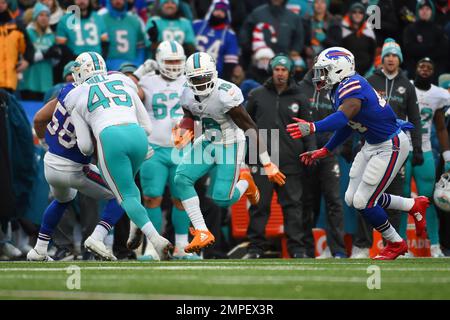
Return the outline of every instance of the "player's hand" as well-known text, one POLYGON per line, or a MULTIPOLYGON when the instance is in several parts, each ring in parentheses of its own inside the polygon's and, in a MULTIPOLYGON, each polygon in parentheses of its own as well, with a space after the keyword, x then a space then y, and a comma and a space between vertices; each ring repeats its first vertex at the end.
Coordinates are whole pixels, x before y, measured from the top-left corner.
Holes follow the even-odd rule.
POLYGON ((293 139, 298 139, 309 135, 314 133, 315 132, 315 128, 314 123, 308 122, 302 119, 301 119, 294 117, 293 118, 296 122, 297 123, 292 123, 287 125, 286 129, 290 134, 293 139))
POLYGON ((412 165, 414 166, 418 166, 423 164, 424 162, 423 154, 422 150, 413 149, 412 165))
POLYGON ((331 153, 330 152, 327 148, 323 147, 324 148, 303 153, 300 155, 300 159, 304 164, 308 166, 313 164, 316 160, 328 157, 331 153))
POLYGON ((158 65, 156 61, 151 59, 147 59, 141 66, 139 66, 137 70, 133 73, 139 80, 145 75, 150 73, 154 73, 158 68, 158 65))
POLYGON ((148 149, 145 159, 146 160, 150 159, 154 154, 154 150, 150 144, 148 145, 148 149))
POLYGON ((276 183, 281 186, 285 184, 285 181, 286 177, 279 169, 274 163, 271 162, 263 166, 268 177, 269 181, 276 183))
POLYGON ((172 129, 172 136, 174 143, 174 144, 177 149, 181 149, 185 147, 189 142, 191 142, 194 137, 194 132, 193 130, 180 128, 178 124, 172 129))
POLYGON ((147 33, 151 42, 153 43, 157 42, 159 33, 158 28, 155 21, 153 19, 151 26, 148 30, 147 33))

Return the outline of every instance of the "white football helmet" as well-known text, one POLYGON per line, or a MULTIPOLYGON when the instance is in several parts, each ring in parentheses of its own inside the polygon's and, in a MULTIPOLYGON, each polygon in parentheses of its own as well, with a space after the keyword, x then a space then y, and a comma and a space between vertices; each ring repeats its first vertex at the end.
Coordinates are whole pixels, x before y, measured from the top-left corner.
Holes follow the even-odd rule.
POLYGON ((439 208, 444 211, 450 212, 450 174, 448 173, 443 173, 439 181, 435 184, 435 190, 433 196, 435 205, 439 208))
POLYGON ((84 52, 77 57, 72 68, 72 73, 76 84, 80 84, 95 75, 106 75, 107 71, 106 64, 102 56, 95 52, 84 52))
POLYGON ((202 96, 206 96, 210 94, 214 88, 218 78, 218 74, 216 68, 216 64, 214 58, 208 54, 204 52, 196 52, 187 59, 185 72, 188 86, 191 88, 195 95, 202 96))
POLYGON ((166 77, 170 79, 174 80, 178 78, 184 73, 186 58, 183 47, 179 43, 175 41, 164 41, 159 44, 156 53, 156 59, 160 73, 166 77))
POLYGON ((313 81, 316 86, 317 90, 325 89, 328 90, 332 88, 335 84, 352 75, 355 74, 355 60, 353 54, 347 49, 340 47, 332 47, 322 51, 318 56, 316 61, 313 67, 314 73, 313 81))

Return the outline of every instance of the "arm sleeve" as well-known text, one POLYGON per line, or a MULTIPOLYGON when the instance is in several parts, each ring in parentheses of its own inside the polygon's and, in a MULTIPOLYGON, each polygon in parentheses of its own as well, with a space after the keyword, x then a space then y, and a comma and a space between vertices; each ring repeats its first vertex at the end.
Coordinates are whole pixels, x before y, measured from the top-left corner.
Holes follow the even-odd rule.
POLYGON ((329 151, 333 151, 333 150, 344 142, 353 132, 352 128, 348 127, 350 126, 346 126, 342 128, 338 130, 337 130, 325 146, 329 151))
POLYGON ((94 152, 94 146, 91 139, 90 133, 90 129, 88 125, 79 113, 76 108, 72 110, 71 117, 75 130, 77 138, 77 143, 80 150, 84 155, 89 156, 94 152))
POLYGON ((421 120, 419 108, 416 94, 415 89, 412 85, 408 86, 409 91, 407 103, 407 114, 408 120, 414 125, 414 129, 411 132, 411 137, 413 149, 421 150, 422 146, 421 127, 421 120))
POLYGON ((136 107, 136 112, 137 118, 139 125, 143 127, 147 134, 147 136, 150 136, 152 132, 152 124, 148 114, 144 106, 138 96, 133 91, 132 98, 134 103, 136 107))

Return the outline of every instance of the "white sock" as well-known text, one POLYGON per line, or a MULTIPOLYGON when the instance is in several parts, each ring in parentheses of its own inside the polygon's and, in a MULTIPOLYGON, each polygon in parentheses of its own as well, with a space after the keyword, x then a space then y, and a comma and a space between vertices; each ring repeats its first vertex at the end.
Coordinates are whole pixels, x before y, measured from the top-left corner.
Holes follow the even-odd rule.
POLYGON ((407 198, 399 196, 388 194, 384 194, 380 199, 386 196, 386 201, 389 197, 390 199, 390 203, 386 206, 380 205, 384 208, 387 209, 398 210, 407 212, 411 210, 414 205, 415 202, 413 198, 407 198))
POLYGON ((43 255, 47 255, 47 253, 49 241, 45 240, 42 240, 38 238, 36 244, 34 248, 38 253, 43 255))
POLYGON ((91 236, 94 240, 101 241, 103 242, 109 231, 104 227, 98 224, 97 225, 92 234, 91 235, 91 236))
POLYGON ((188 239, 188 234, 175 234, 175 246, 178 248, 183 249, 189 244, 188 239))
POLYGON ((246 180, 240 180, 236 183, 235 188, 237 188, 240 193, 240 197, 245 193, 249 186, 248 181, 246 180))
POLYGON ((386 230, 382 232, 382 234, 383 238, 391 242, 399 242, 403 241, 403 240, 394 228, 393 228, 391 224, 390 227, 386 230))
POLYGON ((195 229, 207 231, 208 229, 206 225, 202 214, 200 208, 200 201, 197 195, 193 197, 182 201, 183 206, 189 217, 195 229))
POLYGON ((149 222, 145 224, 141 229, 145 236, 151 240, 161 236, 159 234, 152 223, 150 222, 149 222))

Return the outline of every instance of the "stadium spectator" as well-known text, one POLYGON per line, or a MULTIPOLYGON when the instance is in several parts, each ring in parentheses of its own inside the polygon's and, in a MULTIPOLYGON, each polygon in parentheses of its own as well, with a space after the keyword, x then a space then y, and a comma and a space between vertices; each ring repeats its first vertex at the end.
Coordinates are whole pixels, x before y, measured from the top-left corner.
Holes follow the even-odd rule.
POLYGON ((51 28, 53 32, 56 32, 57 25, 64 14, 64 12, 60 6, 57 0, 39 0, 42 4, 46 5, 50 10, 50 19, 49 23, 51 28))
POLYGON ((327 10, 328 6, 329 0, 315 0, 313 7, 313 14, 309 16, 304 17, 303 24, 304 22, 305 38, 305 57, 307 61, 307 66, 311 67, 315 56, 319 54, 322 50, 328 47, 339 46, 341 41, 342 35, 341 26, 340 28, 341 21, 337 18, 331 15, 331 13, 327 10))
MULTIPOLYGON (((231 15, 233 18, 230 22, 233 31, 238 32, 242 24, 246 17, 247 12, 246 9, 246 1, 238 0, 227 0, 226 2, 229 4, 231 15)), ((197 0, 195 1, 191 1, 193 10, 195 15, 196 19, 203 19, 207 14, 211 5, 215 0, 197 0)))
POLYGON ((195 52, 195 36, 191 21, 181 16, 181 12, 179 9, 179 0, 160 0, 157 15, 150 18, 147 22, 146 29, 150 39, 152 51, 156 50, 159 43, 166 40, 171 41, 175 40, 183 46, 186 56, 188 56, 195 52))
POLYGON ((260 175, 262 168, 258 166, 252 168, 252 174, 260 192, 260 200, 258 204, 250 208, 250 220, 247 233, 250 242, 247 254, 244 258, 252 259, 261 258, 266 248, 265 229, 270 214, 273 191, 277 192, 279 202, 282 208, 284 219, 284 228, 287 238, 288 250, 292 258, 303 258, 305 253, 302 238, 304 231, 304 222, 302 196, 303 166, 299 160, 299 156, 302 152, 315 149, 315 139, 308 138, 304 140, 292 140, 284 128, 292 121, 292 117, 297 117, 311 121, 309 110, 309 103, 292 77, 294 65, 287 55, 279 54, 272 59, 269 66, 272 71, 272 76, 260 87, 250 92, 248 102, 246 106, 248 112, 259 129, 268 129, 267 146, 272 157, 279 156, 279 167, 287 177, 285 186, 280 187, 269 181, 266 175, 260 175), (279 143, 275 142, 271 145, 271 140, 276 129, 279 135, 279 143))
POLYGON ((18 74, 20 74, 32 63, 34 53, 33 46, 29 39, 27 34, 22 25, 18 23, 9 9, 7 0, 0 0, 0 47, 2 48, 0 51, 0 89, 4 89, 11 93, 16 90, 18 79, 18 74))
POLYGON ((230 81, 233 70, 237 65, 238 61, 239 47, 236 35, 230 27, 231 17, 230 7, 227 0, 214 0, 205 18, 206 19, 194 21, 193 27, 196 35, 197 44, 196 46, 198 51, 207 52, 216 60, 216 64, 219 77, 225 80, 230 81))
POLYGON ((269 47, 265 47, 257 50, 254 54, 252 58, 252 62, 246 74, 246 79, 251 79, 261 84, 262 84, 270 77, 269 68, 269 63, 271 59, 275 56, 274 52, 269 47))
MULTIPOLYGON (((75 56, 87 51, 91 51, 99 53, 106 57, 109 44, 107 31, 102 18, 98 14, 94 9, 91 0, 74 0, 74 4, 80 8, 81 17, 78 19, 75 12, 70 13, 63 16, 58 24, 57 28, 56 43, 67 46, 75 56)), ((73 55, 70 60, 74 59, 73 55)))
POLYGON ((53 75, 52 70, 53 64, 58 62, 62 55, 62 50, 55 42, 55 35, 51 29, 49 24, 50 14, 50 9, 44 4, 37 2, 33 9, 32 21, 28 26, 26 30, 35 50, 34 59, 34 63, 23 73, 23 81, 20 82, 19 87, 22 99, 27 100, 43 100, 44 95, 53 85, 53 75))
POLYGON ((342 41, 341 45, 352 52, 355 58, 356 71, 363 76, 370 70, 373 65, 375 56, 376 44, 375 34, 368 24, 366 18, 366 9, 364 5, 356 1, 350 8, 347 15, 343 17, 342 26, 342 41))
MULTIPOLYGON (((367 80, 377 92, 381 99, 383 99, 392 107, 398 118, 411 122, 415 128, 410 131, 413 149, 412 156, 412 165, 416 166, 423 164, 420 114, 417 102, 416 94, 413 86, 400 68, 400 64, 404 61, 401 49, 394 39, 388 38, 383 46, 381 57, 382 57, 382 67, 374 72, 367 80)), ((354 250, 352 254, 352 258, 357 258, 368 257, 368 251, 372 244, 372 230, 361 216, 359 216, 359 229, 354 238, 354 250)), ((402 196, 405 182, 405 167, 403 167, 396 176, 386 191, 387 193, 402 196)), ((387 210, 390 222, 395 229, 399 230, 402 211, 387 210)))
POLYGON ((124 0, 107 0, 106 4, 107 8, 99 13, 103 20, 108 33, 109 45, 108 55, 106 61, 108 70, 118 70, 121 64, 127 61, 131 61, 138 66, 144 62, 145 54, 145 47, 148 47, 150 44, 142 22, 136 14, 127 10, 128 3, 124 0))
MULTIPOLYGON (((314 257, 314 241, 312 230, 317 224, 321 206, 321 198, 324 197, 325 203, 325 209, 327 220, 326 234, 328 247, 318 258, 331 258, 329 257, 343 258, 347 257, 344 240, 344 229, 343 206, 342 200, 340 196, 340 173, 337 155, 333 155, 319 161, 316 165, 305 170, 304 187, 304 211, 305 221, 307 221, 303 240, 306 246, 305 257, 314 257)), ((317 92, 312 80, 312 71, 309 71, 304 78, 299 84, 300 91, 308 98, 309 103, 308 107, 312 114, 312 120, 318 121, 333 113, 332 105, 327 93, 324 91, 317 92)), ((329 132, 316 134, 316 141, 318 149, 324 147, 333 134, 329 132)))
POLYGON ((445 72, 448 62, 448 40, 442 29, 434 23, 435 15, 435 6, 431 0, 420 0, 417 4, 416 14, 417 18, 416 22, 406 27, 403 36, 403 47, 405 55, 405 63, 409 78, 414 79, 416 63, 422 58, 428 56, 434 61, 436 73, 433 78, 433 83, 436 83, 437 79, 440 74, 445 72))
POLYGON ((436 9, 436 13, 435 22, 440 28, 444 28, 446 24, 450 21, 450 2, 447 0, 435 0, 436 9))
POLYGON ((252 11, 245 21, 240 32, 240 40, 244 63, 243 65, 248 65, 251 57, 257 50, 263 47, 270 47, 276 53, 284 52, 295 57, 297 61, 304 47, 304 32, 301 17, 293 13, 286 8, 286 0, 270 0, 269 3, 256 8, 252 11))

